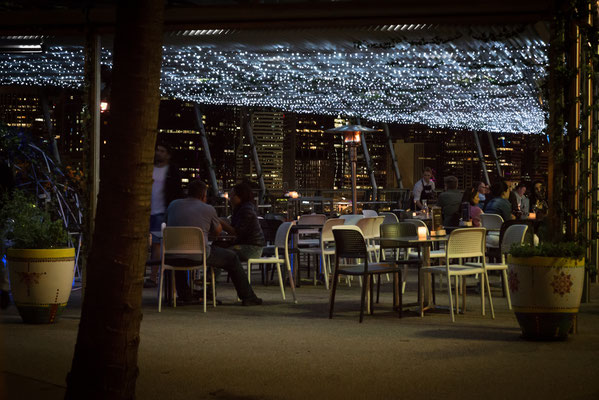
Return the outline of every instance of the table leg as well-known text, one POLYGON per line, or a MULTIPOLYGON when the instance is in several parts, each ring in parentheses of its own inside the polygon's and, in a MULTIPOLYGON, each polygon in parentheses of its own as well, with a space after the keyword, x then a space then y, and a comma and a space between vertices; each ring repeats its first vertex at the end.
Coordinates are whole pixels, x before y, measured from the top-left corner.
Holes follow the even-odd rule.
MULTIPOLYGON (((431 274, 427 273, 424 277, 424 282, 419 282, 419 288, 423 288, 419 292, 419 296, 424 296, 424 301, 423 308, 421 312, 431 308, 431 304, 433 304, 432 297, 432 281, 431 274)), ((430 266, 430 249, 429 242, 421 246, 422 256, 422 266, 430 266)))

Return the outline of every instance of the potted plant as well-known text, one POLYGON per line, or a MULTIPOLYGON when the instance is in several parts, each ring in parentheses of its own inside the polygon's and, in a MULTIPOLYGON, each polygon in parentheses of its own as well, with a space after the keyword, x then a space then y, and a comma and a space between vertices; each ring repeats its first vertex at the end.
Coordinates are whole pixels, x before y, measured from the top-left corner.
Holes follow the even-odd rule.
POLYGON ((33 197, 19 190, 14 190, 11 195, 4 196, 0 213, 0 238, 2 242, 2 248, 8 247, 6 256, 9 273, 9 279, 13 300, 24 322, 29 323, 53 323, 65 307, 69 298, 74 275, 75 249, 68 247, 68 235, 61 220, 53 219, 49 213, 37 205, 33 197))
POLYGON ((508 256, 508 283, 513 307, 524 338, 545 340, 558 339, 566 339, 573 325, 580 305, 585 271, 584 248, 573 242, 561 242, 557 243, 543 242, 537 247, 528 244, 520 245, 513 245, 508 256))

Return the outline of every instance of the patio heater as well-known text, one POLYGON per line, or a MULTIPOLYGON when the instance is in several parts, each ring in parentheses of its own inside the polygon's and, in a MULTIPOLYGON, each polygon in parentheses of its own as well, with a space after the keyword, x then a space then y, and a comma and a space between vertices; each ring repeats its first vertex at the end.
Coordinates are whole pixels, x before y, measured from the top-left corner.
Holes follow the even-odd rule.
POLYGON ((358 125, 345 125, 343 126, 329 129, 324 132, 344 135, 344 141, 349 149, 349 155, 351 166, 351 177, 352 199, 352 213, 357 215, 357 203, 356 180, 357 154, 357 148, 361 142, 361 134, 364 132, 376 132, 377 130, 358 125))

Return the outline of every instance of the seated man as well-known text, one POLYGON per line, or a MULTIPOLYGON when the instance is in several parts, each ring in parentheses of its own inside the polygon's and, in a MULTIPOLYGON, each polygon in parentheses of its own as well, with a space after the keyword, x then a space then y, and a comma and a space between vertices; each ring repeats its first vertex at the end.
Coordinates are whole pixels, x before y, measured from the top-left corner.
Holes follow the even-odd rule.
MULTIPOLYGON (((215 209, 210 205, 206 204, 207 194, 207 187, 205 183, 198 180, 190 182, 188 189, 188 197, 174 201, 168 206, 166 218, 167 226, 192 226, 201 228, 207 240, 209 233, 217 235, 223 230, 215 209)), ((241 265, 238 257, 234 252, 227 249, 214 246, 206 246, 207 265, 222 269, 228 272, 235 286, 239 298, 244 306, 258 305, 262 304, 262 300, 256 296, 248 282, 247 276, 241 265)), ((187 282, 185 271, 178 271, 176 277, 177 292, 183 300, 190 300, 192 294, 187 282)))
POLYGON ((457 189, 458 183, 458 179, 454 176, 448 176, 444 178, 445 189, 446 191, 440 194, 436 205, 442 208, 443 222, 443 226, 457 226, 459 222, 459 216, 460 206, 462 202, 462 193, 457 189))

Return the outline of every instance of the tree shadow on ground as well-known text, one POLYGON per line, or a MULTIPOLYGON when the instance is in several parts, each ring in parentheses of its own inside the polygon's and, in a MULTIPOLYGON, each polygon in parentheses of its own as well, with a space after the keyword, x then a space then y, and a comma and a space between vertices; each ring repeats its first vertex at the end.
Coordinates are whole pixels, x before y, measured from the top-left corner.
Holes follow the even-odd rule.
POLYGON ((421 337, 444 340, 451 339, 471 340, 482 341, 493 341, 516 342, 521 340, 521 332, 519 328, 491 327, 481 327, 469 325, 457 325, 450 328, 426 329, 415 334, 421 337))

